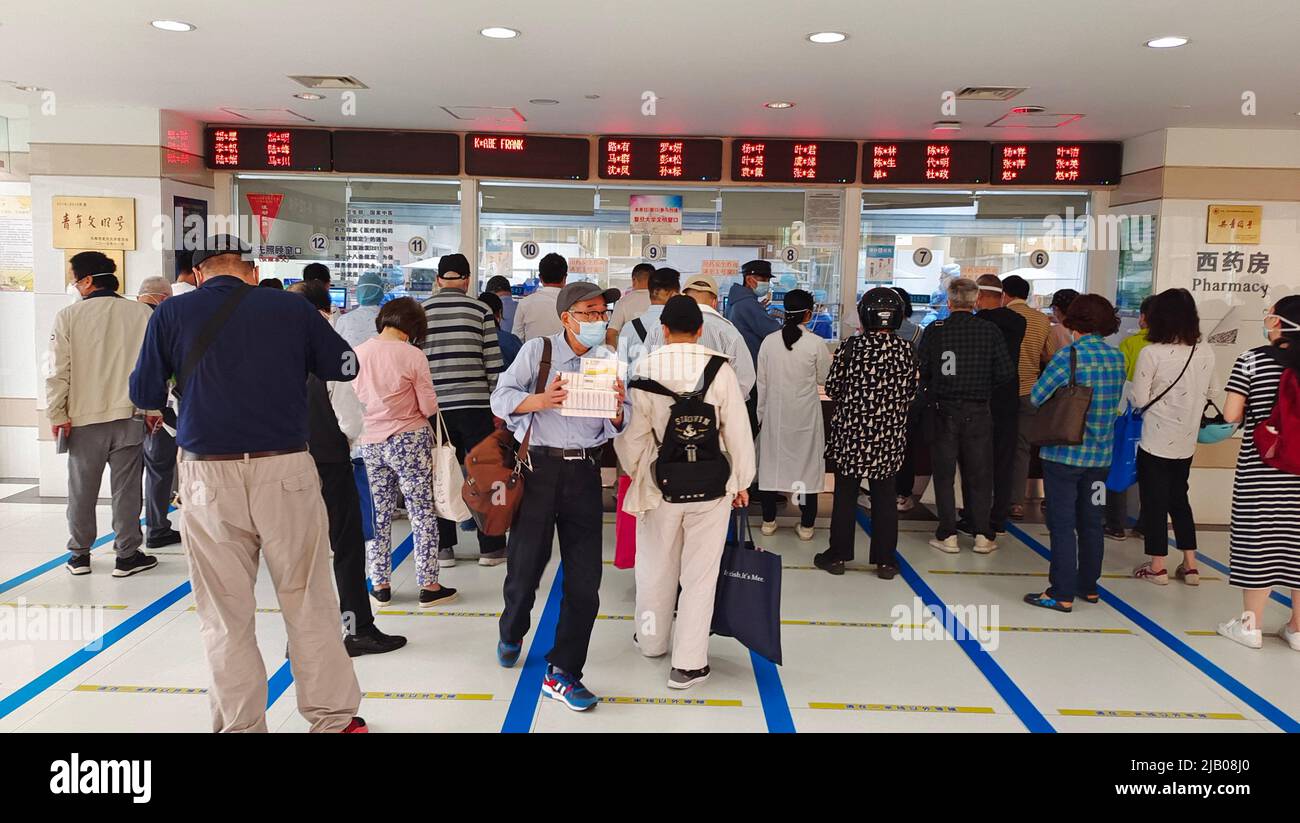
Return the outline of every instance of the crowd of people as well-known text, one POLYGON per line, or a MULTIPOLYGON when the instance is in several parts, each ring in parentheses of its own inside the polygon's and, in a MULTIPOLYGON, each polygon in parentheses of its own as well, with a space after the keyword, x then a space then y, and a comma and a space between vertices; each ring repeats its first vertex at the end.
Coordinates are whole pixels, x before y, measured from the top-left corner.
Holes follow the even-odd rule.
MULTIPOLYGON (((1130 404, 1144 413, 1136 472, 1146 561, 1133 574, 1158 586, 1169 583, 1167 518, 1181 559, 1173 578, 1195 587, 1197 541, 1187 484, 1205 402, 1215 393, 1213 352, 1202 343, 1195 300, 1183 289, 1163 291, 1142 304, 1141 331, 1114 348, 1118 312, 1105 297, 1062 290, 1051 299, 1054 321, 1028 304, 1030 285, 1020 276, 947 277, 941 316, 923 329, 911 320, 911 296, 897 288, 870 288, 856 306, 860 330, 832 349, 812 331, 815 297, 801 288, 784 292, 780 319, 768 311, 773 273, 767 260, 746 262, 721 311, 716 280, 641 263, 627 293, 568 278, 567 260, 555 253, 539 260, 540 289, 516 302, 506 279, 494 277, 476 298, 469 261, 458 253, 440 258, 432 297, 385 299, 384 282, 372 273, 359 278, 354 309, 342 314, 330 302, 328 268, 314 263, 290 289, 263 288, 247 244, 223 235, 180 257, 184 270, 174 283, 148 277, 134 300, 123 299, 112 260, 87 251, 70 260, 79 300, 56 316, 47 379, 48 421, 69 456, 69 572, 90 574, 97 494, 106 464, 111 476, 116 577, 128 577, 158 566, 145 550, 183 541, 212 679, 210 697, 215 731, 265 731, 266 674, 254 633, 257 567, 265 559, 284 617, 299 708, 315 732, 366 732, 350 657, 396 651, 406 639, 379 631, 373 610, 402 602, 392 583, 394 517, 409 517, 420 608, 445 605, 459 596, 440 576, 457 562, 458 533, 474 526, 480 566, 505 566, 496 660, 516 666, 529 631, 537 590, 558 538, 562 579, 559 617, 541 691, 579 712, 600 702, 582 680, 599 600, 603 550, 602 456, 611 440, 626 487, 621 510, 636 517, 636 648, 648 658, 671 654, 667 686, 684 690, 709 678, 708 638, 719 568, 734 513, 758 502, 764 536, 775 533, 783 499, 798 509, 797 538, 811 542, 828 471, 834 480, 828 545, 813 558, 817 568, 838 576, 855 557, 859 505, 870 510, 869 561, 883 580, 899 574, 898 522, 932 477, 938 521, 930 546, 956 554, 969 534, 976 554, 994 553, 1009 521, 1025 518, 1027 478, 1040 464, 1051 549, 1050 585, 1023 598, 1031 605, 1070 613, 1078 601, 1096 603, 1106 538, 1128 538, 1123 492, 1106 490, 1117 415, 1130 404), (455 519, 439 496, 438 450, 449 443, 458 460, 503 429, 518 447, 524 482, 508 533, 455 519), (614 380, 615 412, 605 416, 565 415, 566 374, 579 371, 585 358, 617 358, 627 378, 614 380), (1082 387, 1088 396, 1081 439, 1035 447, 1052 399, 1082 387), (177 533, 167 518, 174 490, 182 512, 177 533), (822 416, 821 387, 832 404, 828 422, 822 416)), ((1273 586, 1300 592, 1300 478, 1264 462, 1249 433, 1270 417, 1286 370, 1300 372, 1300 296, 1279 299, 1265 317, 1266 344, 1244 353, 1233 366, 1222 417, 1244 429, 1233 492, 1230 582, 1243 589, 1245 611, 1218 631, 1246 647, 1262 646, 1263 607, 1273 586)), ((1300 651, 1300 609, 1279 634, 1300 651)))

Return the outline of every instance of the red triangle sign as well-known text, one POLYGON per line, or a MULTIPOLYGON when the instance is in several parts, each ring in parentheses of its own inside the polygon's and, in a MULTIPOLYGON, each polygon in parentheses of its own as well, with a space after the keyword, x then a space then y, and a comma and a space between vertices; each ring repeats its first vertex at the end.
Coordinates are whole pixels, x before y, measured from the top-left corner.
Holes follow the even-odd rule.
POLYGON ((246 196, 253 214, 257 218, 260 236, 263 244, 267 243, 272 223, 278 214, 279 209, 284 196, 283 194, 258 193, 248 193, 246 196))

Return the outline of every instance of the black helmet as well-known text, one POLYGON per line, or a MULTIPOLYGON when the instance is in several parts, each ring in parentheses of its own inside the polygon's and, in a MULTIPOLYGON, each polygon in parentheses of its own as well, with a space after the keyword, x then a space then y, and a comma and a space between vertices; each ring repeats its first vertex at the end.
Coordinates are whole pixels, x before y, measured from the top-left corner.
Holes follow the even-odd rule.
POLYGON ((858 305, 858 314, 864 331, 889 330, 896 330, 900 327, 905 316, 906 307, 898 293, 887 287, 877 287, 871 289, 864 294, 858 305))

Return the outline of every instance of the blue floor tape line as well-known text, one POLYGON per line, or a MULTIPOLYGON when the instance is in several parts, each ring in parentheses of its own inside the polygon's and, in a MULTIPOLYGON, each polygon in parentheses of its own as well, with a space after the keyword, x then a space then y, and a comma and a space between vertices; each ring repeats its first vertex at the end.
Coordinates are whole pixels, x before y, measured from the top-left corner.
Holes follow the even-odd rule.
MULTIPOLYGON (((286 659, 268 680, 267 699, 267 710, 271 707, 284 693, 293 682, 293 678, 289 659, 286 659)), ((391 558, 392 570, 398 568, 401 564, 412 552, 414 543, 414 535, 409 535, 394 551, 391 558)), ((367 591, 373 590, 367 577, 367 591)))
MULTIPOLYGON (((1098 592, 1102 601, 1114 608, 1226 690, 1285 732, 1300 732, 1300 723, 1190 647, 1184 642, 1104 587, 1099 585, 1098 592)), ((1008 530, 1029 548, 1050 561, 1051 554, 1049 549, 1018 526, 1008 523, 1008 530)))
MULTIPOLYGON (((58 567, 63 565, 71 558, 71 552, 65 552, 51 560, 39 565, 8 580, 0 582, 0 594, 58 567)), ((113 541, 116 535, 115 531, 97 538, 91 545, 89 549, 93 550, 113 541)), ((142 526, 146 521, 142 518, 140 522, 142 526)), ((168 513, 175 511, 173 506, 168 513)))
POLYGON ((501 729, 501 733, 529 733, 541 694, 541 688, 546 666, 545 655, 553 648, 560 609, 563 573, 561 567, 557 571, 540 618, 533 632, 534 636, 528 651, 501 729))
POLYGON ((751 651, 750 654, 760 699, 769 733, 794 734, 796 730, 790 708, 780 678, 777 666, 770 661, 751 651))
MULTIPOLYGON (((1041 733, 1052 733, 1056 731, 1045 717, 975 638, 968 632, 964 632, 962 637, 953 636, 954 640, 1030 732, 1041 733)), ((899 569, 905 581, 945 626, 956 623, 957 619, 932 589, 900 553, 896 553, 899 569)), ((869 517, 859 509, 857 516, 859 524, 866 533, 871 534, 871 525, 869 517)))
POLYGON ((185 581, 101 636, 0 701, 0 718, 5 717, 45 691, 62 679, 124 638, 191 592, 191 583, 185 581))

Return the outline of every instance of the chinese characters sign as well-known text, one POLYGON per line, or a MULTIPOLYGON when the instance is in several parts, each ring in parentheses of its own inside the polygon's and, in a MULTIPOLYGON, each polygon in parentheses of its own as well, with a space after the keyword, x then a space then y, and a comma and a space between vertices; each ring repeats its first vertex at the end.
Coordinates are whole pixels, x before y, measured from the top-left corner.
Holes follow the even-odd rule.
POLYGON ((988 143, 969 141, 935 142, 929 141, 893 141, 889 142, 867 142, 863 148, 863 181, 867 183, 888 184, 974 183, 988 183, 990 163, 990 147, 988 143))
POLYGON ((713 139, 654 138, 642 137, 601 137, 599 141, 598 166, 599 176, 603 179, 653 180, 687 180, 712 181, 721 179, 722 153, 722 140, 713 139))
POLYGON ((682 230, 682 204, 683 200, 681 195, 631 195, 629 199, 630 233, 634 234, 657 235, 680 235, 682 230))
POLYGON ((1208 205, 1206 242, 1213 244, 1241 244, 1258 245, 1261 241, 1262 206, 1220 205, 1208 205))
POLYGON ((1210 273, 1267 274, 1269 270, 1270 255, 1266 253, 1245 253, 1237 251, 1222 252, 1205 250, 1196 252, 1196 273, 1210 273))
POLYGON ((732 143, 731 179, 741 182, 845 183, 853 181, 856 177, 857 143, 848 141, 768 139, 758 140, 733 139, 732 143))
POLYGON ((134 199, 72 196, 54 196, 52 202, 53 247, 61 249, 76 248, 103 250, 114 249, 135 250, 136 246, 134 199))

